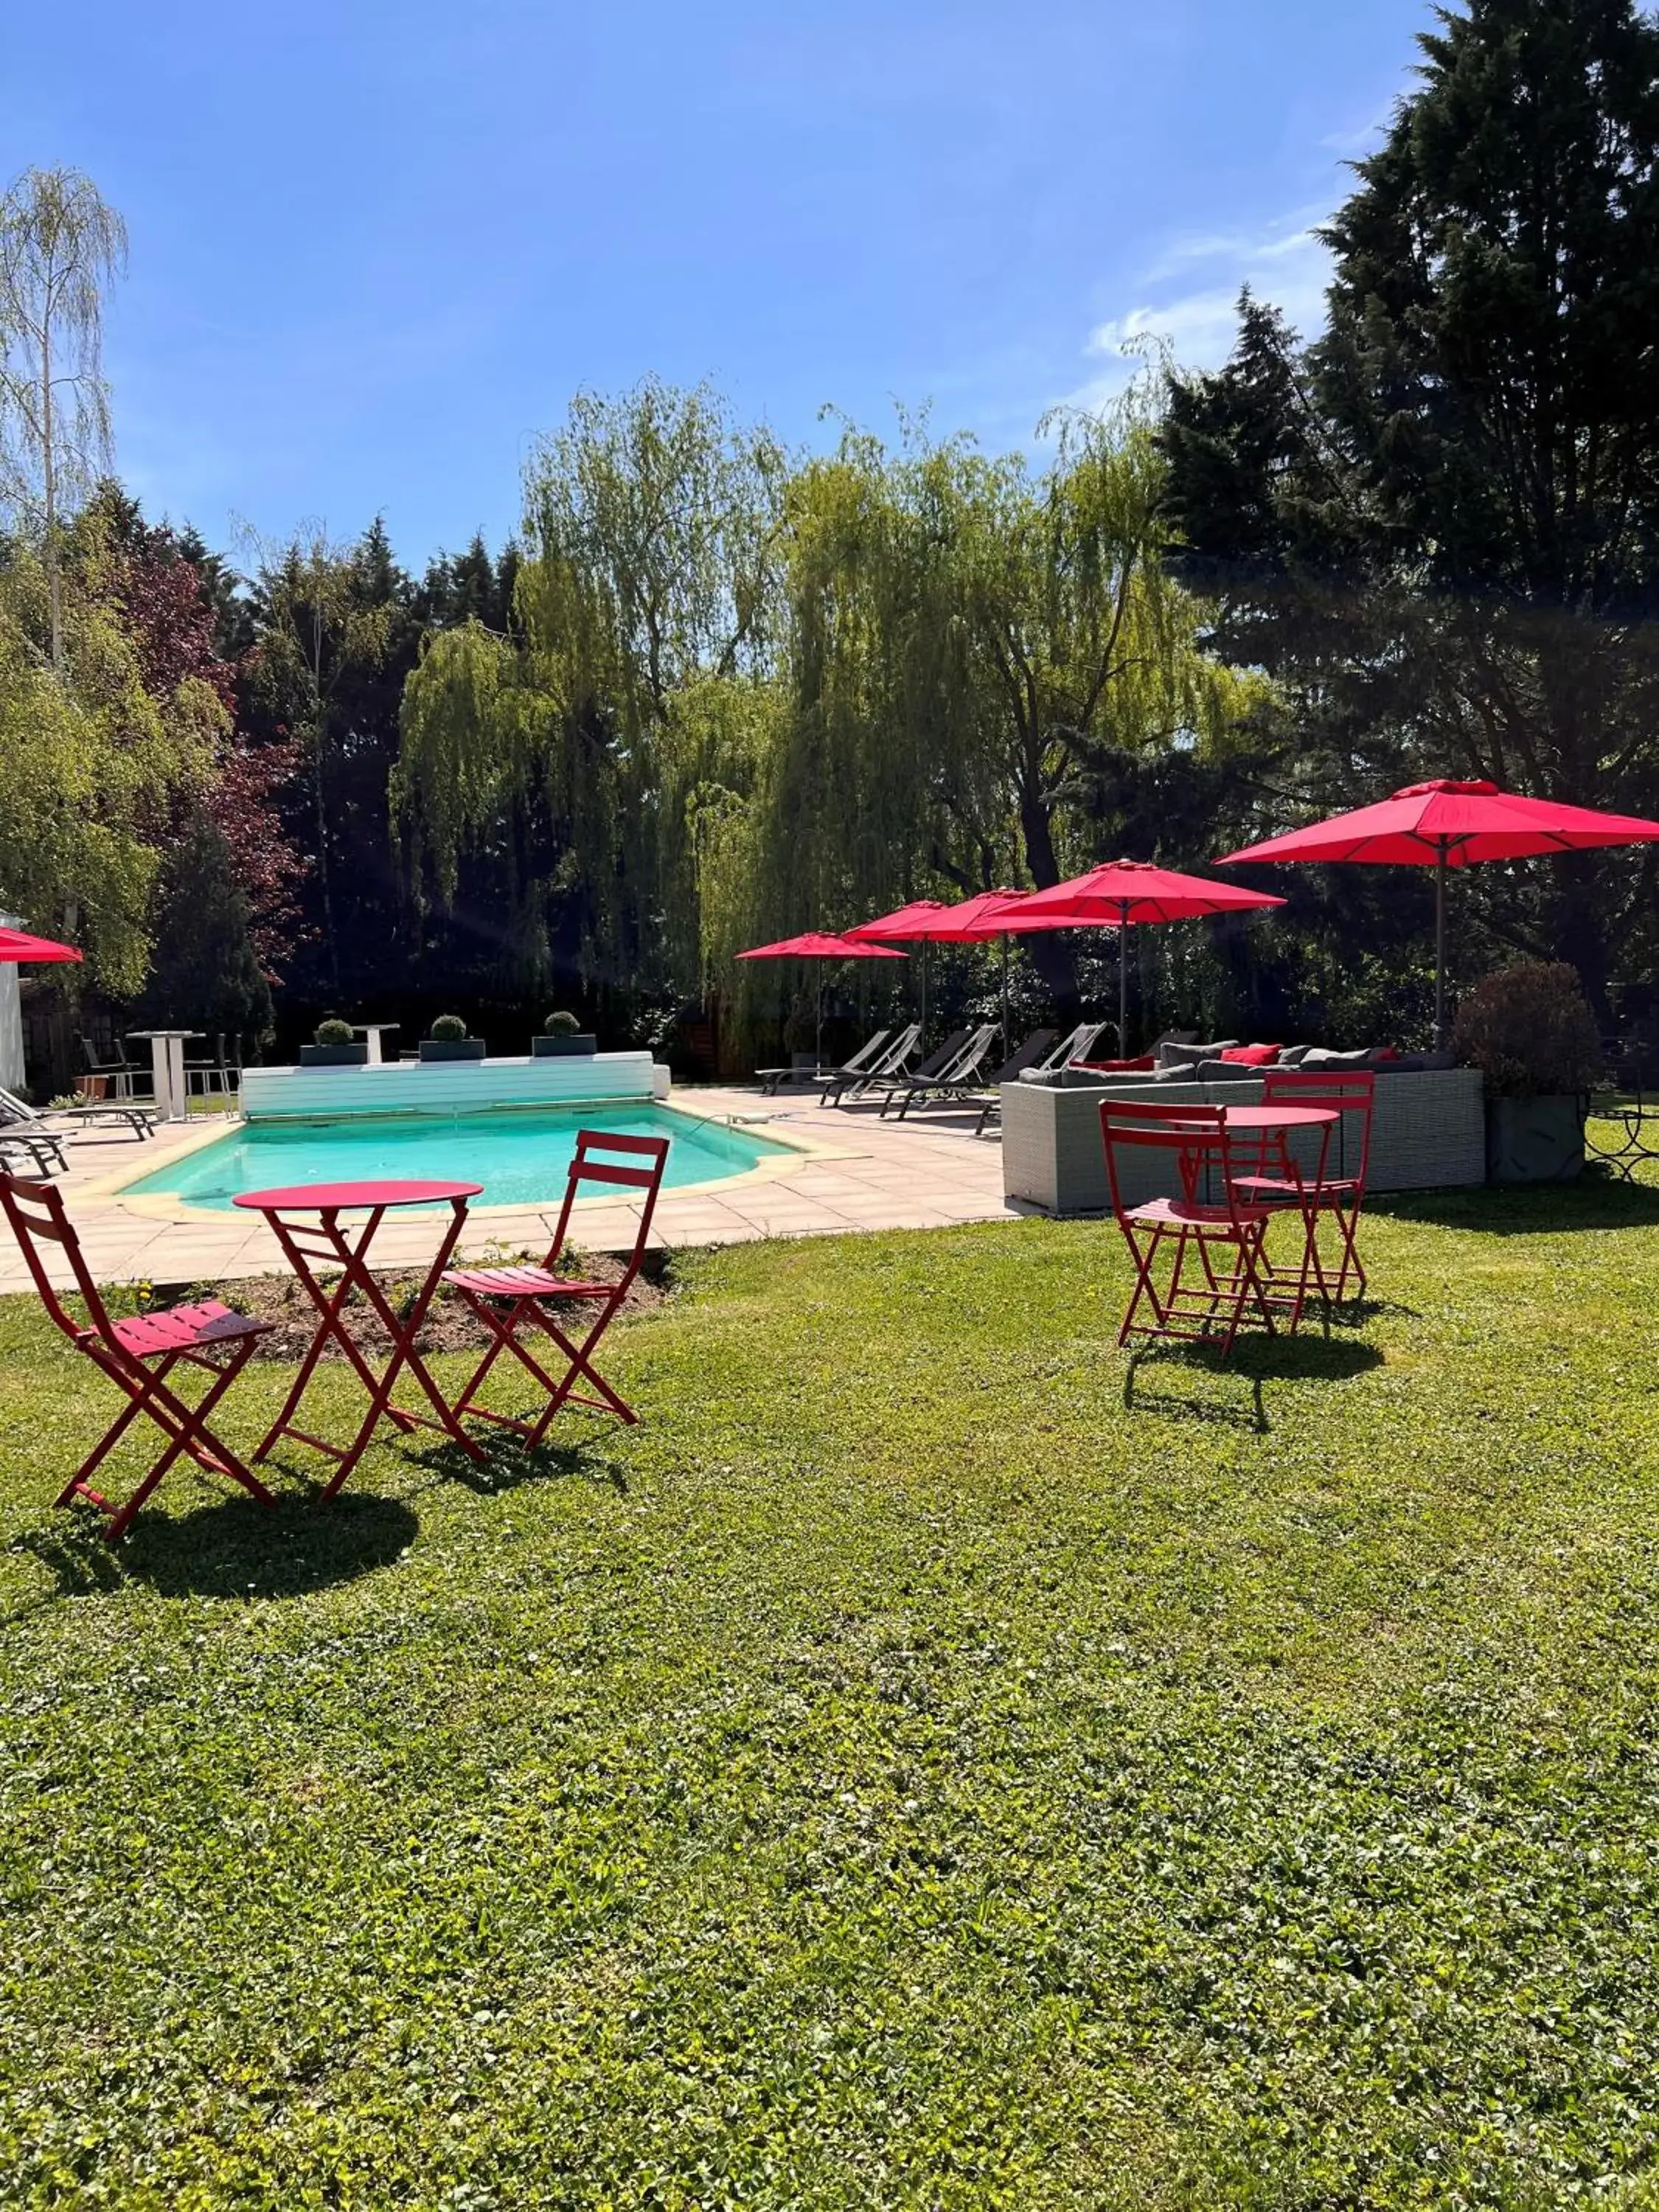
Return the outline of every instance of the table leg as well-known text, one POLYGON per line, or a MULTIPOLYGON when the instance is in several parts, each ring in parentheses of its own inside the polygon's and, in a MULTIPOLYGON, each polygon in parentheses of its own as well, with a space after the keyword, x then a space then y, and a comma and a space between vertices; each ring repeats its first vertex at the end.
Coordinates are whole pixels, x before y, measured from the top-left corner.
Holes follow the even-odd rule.
POLYGON ((369 1030, 367 1034, 367 1065, 382 1065, 381 1036, 378 1030, 369 1030))
POLYGON ((188 1091, 184 1069, 184 1039, 172 1036, 166 1041, 168 1082, 173 1103, 169 1119, 182 1120, 188 1118, 188 1091))
POLYGON ((149 1039, 152 1058, 152 1079, 158 1116, 165 1121, 176 1118, 170 1079, 167 1041, 159 1036, 149 1039))

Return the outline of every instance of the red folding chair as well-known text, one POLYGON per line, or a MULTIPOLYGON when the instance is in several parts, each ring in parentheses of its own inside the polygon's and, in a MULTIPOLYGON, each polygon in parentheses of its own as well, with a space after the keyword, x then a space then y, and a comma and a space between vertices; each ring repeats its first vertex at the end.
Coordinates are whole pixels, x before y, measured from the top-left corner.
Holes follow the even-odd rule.
POLYGON ((208 1427, 208 1417, 270 1327, 211 1301, 112 1321, 92 1279, 58 1187, 0 1174, 0 1206, 18 1243, 35 1286, 52 1321, 126 1395, 128 1405, 54 1501, 61 1508, 78 1495, 110 1517, 106 1540, 118 1542, 138 1510, 181 1455, 215 1474, 228 1476, 268 1507, 275 1502, 268 1490, 208 1427), (167 1449, 124 1505, 118 1506, 92 1487, 89 1478, 141 1414, 151 1419, 168 1440, 167 1449), (88 1319, 78 1324, 57 1295, 39 1247, 45 1243, 62 1248, 88 1319), (180 1362, 206 1369, 214 1379, 193 1407, 177 1395, 167 1380, 180 1362))
POLYGON ((671 1140, 580 1130, 551 1249, 543 1266, 447 1270, 442 1279, 459 1291, 493 1337, 489 1348, 452 1409, 458 1419, 471 1415, 516 1431, 533 1446, 540 1443, 556 1415, 567 1403, 612 1412, 630 1425, 640 1418, 592 1365, 592 1353, 641 1269, 671 1140), (632 1251, 620 1280, 613 1284, 560 1277, 554 1272, 565 1247, 572 1208, 584 1184, 642 1191, 645 1194, 632 1251), (550 1395, 548 1406, 536 1420, 496 1413, 477 1403, 477 1393, 503 1352, 509 1352, 550 1395), (568 1364, 556 1382, 520 1340, 520 1330, 532 1325, 551 1340, 568 1364), (556 1316, 578 1303, 599 1306, 599 1311, 579 1343, 574 1342, 556 1316), (574 1387, 580 1376, 590 1382, 598 1396, 580 1395, 574 1387))
MULTIPOLYGON (((1135 1287, 1117 1338, 1120 1346, 1136 1337, 1219 1342, 1223 1357, 1231 1352, 1247 1310, 1272 1334, 1275 1328, 1263 1243, 1272 1210, 1243 1201, 1235 1179, 1235 1157, 1222 1109, 1206 1105, 1133 1103, 1106 1099, 1099 1107, 1112 1208, 1136 1267, 1135 1287), (1184 1195, 1127 1202, 1123 1191, 1132 1160, 1146 1165, 1148 1154, 1162 1154, 1184 1195), (1170 1246, 1166 1279, 1158 1281, 1160 1264, 1170 1246), (1136 1320, 1144 1304, 1152 1308, 1152 1322, 1136 1320), (1206 1188, 1220 1193, 1218 1201, 1199 1196, 1206 1188)), ((1292 1330, 1300 1316, 1301 1296, 1293 1292, 1286 1298, 1292 1330)))
POLYGON ((1351 1271, 1355 1279, 1355 1295, 1364 1297, 1368 1279, 1357 1248, 1357 1228, 1367 1188, 1376 1078, 1370 1072, 1284 1069, 1264 1068, 1262 1103, 1333 1107, 1340 1110, 1342 1174, 1323 1174, 1305 1183, 1293 1176, 1272 1172, 1265 1160, 1237 1177, 1239 1188, 1249 1200, 1281 1211, 1291 1206, 1301 1207, 1308 1222, 1308 1255, 1319 1296, 1328 1304, 1345 1302, 1351 1271), (1340 1239, 1340 1261, 1333 1289, 1319 1250, 1317 1224, 1323 1215, 1334 1219, 1340 1239), (1357 1122, 1357 1139, 1350 1132, 1357 1122))

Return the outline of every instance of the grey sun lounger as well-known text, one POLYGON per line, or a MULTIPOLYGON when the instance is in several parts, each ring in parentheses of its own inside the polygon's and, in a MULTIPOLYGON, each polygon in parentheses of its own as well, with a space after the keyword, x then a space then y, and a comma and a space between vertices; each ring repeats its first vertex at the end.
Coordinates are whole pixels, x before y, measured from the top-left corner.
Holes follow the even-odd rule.
POLYGON ((11 1172, 26 1155, 38 1175, 44 1178, 57 1171, 67 1171, 68 1163, 59 1139, 51 1132, 42 1130, 31 1133, 13 1129, 0 1130, 0 1171, 11 1172))
POLYGON ((935 1056, 933 1061, 890 1079, 884 1085, 881 1111, 884 1117, 889 1106, 896 1100, 906 1099, 938 1085, 971 1079, 989 1050, 998 1029, 996 1024, 983 1024, 956 1041, 956 1049, 935 1056))
POLYGON ((884 1102, 893 1085, 925 1076, 927 1072, 943 1069, 960 1056, 971 1034, 965 1029, 953 1033, 913 1069, 902 1066, 868 1078, 857 1092, 858 1097, 867 1101, 879 1097, 884 1102))
MULTIPOLYGON (((76 1124, 123 1123, 141 1139, 153 1135, 157 1123, 154 1109, 130 1102, 101 1102, 52 1110, 52 1121, 76 1124)), ((57 1135, 46 1116, 10 1091, 0 1086, 0 1131, 32 1135, 57 1135)))
POLYGON ((892 1037, 868 1068, 848 1075, 839 1073, 819 1079, 820 1105, 841 1105, 848 1095, 856 1095, 870 1082, 900 1070, 915 1048, 921 1036, 921 1025, 913 1022, 892 1037))
POLYGON ((992 1120, 1000 1120, 1001 1106, 1000 1082, 1017 1079, 1024 1073, 1051 1073, 1086 1057, 1109 1024, 1100 1022, 1079 1025, 1042 1058, 1007 1073, 1000 1069, 989 1080, 975 1134, 981 1137, 992 1120))
POLYGON ((878 1056, 893 1033, 889 1028, 876 1031, 860 1049, 837 1068, 828 1070, 795 1066, 761 1068, 754 1072, 765 1096, 776 1096, 781 1085, 793 1083, 814 1084, 842 1077, 851 1077, 866 1073, 878 1056))
POLYGON ((971 1067, 959 1076, 945 1075, 933 1081, 914 1085, 899 1096, 899 1119, 905 1119, 911 1106, 935 1103, 949 1104, 977 1102, 987 1091, 1042 1063, 1054 1045, 1057 1032, 1051 1029, 1033 1032, 1004 1063, 988 1075, 981 1075, 971 1067))

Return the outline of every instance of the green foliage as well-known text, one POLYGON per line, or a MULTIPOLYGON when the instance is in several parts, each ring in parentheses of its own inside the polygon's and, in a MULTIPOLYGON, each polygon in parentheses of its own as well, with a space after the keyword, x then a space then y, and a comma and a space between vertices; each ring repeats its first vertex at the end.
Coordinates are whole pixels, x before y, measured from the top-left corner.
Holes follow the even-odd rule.
POLYGON ((444 1014, 436 1018, 430 1025, 429 1035, 434 1042, 458 1042, 465 1040, 469 1034, 466 1022, 461 1017, 452 1014, 444 1014))
MULTIPOLYGON (((1474 775, 1565 801, 1650 817, 1659 810, 1659 409, 1649 367, 1659 292, 1659 22, 1629 0, 1473 0, 1423 38, 1420 76, 1328 229, 1335 262, 1328 328, 1305 349, 1277 316, 1246 299, 1235 358, 1219 376, 1175 380, 1166 432, 1172 522, 1188 550, 1185 574, 1218 600, 1217 645, 1240 668, 1267 668, 1287 698, 1261 829, 1357 803, 1426 775, 1474 775)), ((1640 861, 1616 854, 1472 874, 1458 905, 1504 946, 1572 961, 1599 1007, 1615 969, 1645 979, 1653 967, 1653 901, 1640 861)))
POLYGON ((1595 1018, 1576 971, 1568 963, 1519 961, 1488 975, 1459 1004, 1451 1041, 1460 1064, 1481 1068, 1491 1096, 1519 1097, 1587 1094, 1602 1077, 1605 1058, 1595 1018))
POLYGON ((318 1046, 349 1046, 354 1042, 354 1031, 350 1024, 340 1018, 330 1016, 321 1020, 315 1028, 313 1041, 318 1046))
MULTIPOLYGON (((1194 2207, 1504 2209, 1636 2201, 1659 2147, 1649 2057, 1659 2038, 1657 1407, 1627 1322, 1659 1298, 1653 1188, 1449 1198, 1366 1217, 1378 1305, 1362 1325, 1209 1364, 1150 1361, 1128 1413, 1111 1339, 1129 1273, 1110 1225, 1041 1224, 741 1248, 679 1260, 680 1295, 612 1334, 606 1365, 645 1416, 625 1433, 569 1415, 539 1463, 502 1450, 482 1490, 408 1446, 377 1449, 329 1509, 289 1484, 274 1515, 175 1478, 114 1559, 49 1498, 112 1414, 109 1388, 21 1299, 0 1307, 0 2192, 21 2205, 107 2201, 137 2212, 410 2205, 1191 2212, 1194 2207)), ((292 1374, 257 1362, 222 1409, 228 1439, 251 1448, 292 1374)), ((349 1433, 362 1397, 342 1362, 324 1363, 319 1432, 349 1433)))
POLYGON ((115 994, 136 994, 148 973, 153 929, 152 898, 171 810, 210 777, 224 715, 207 686, 187 684, 165 702, 148 694, 110 589, 108 562, 94 534, 63 572, 59 605, 64 638, 64 669, 54 672, 51 659, 51 597, 44 566, 30 551, 15 546, 0 574, 0 899, 52 934, 70 934, 86 951, 93 979, 115 994))
POLYGON ((560 1010, 549 1013, 543 1023, 544 1033, 550 1036, 571 1036, 580 1033, 580 1022, 574 1014, 567 1011, 560 1010))

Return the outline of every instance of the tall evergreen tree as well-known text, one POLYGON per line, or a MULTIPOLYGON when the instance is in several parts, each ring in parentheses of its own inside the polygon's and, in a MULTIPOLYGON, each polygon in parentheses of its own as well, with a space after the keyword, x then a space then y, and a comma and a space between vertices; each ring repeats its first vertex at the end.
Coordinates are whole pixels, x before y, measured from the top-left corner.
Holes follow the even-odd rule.
MULTIPOLYGON (((1629 0, 1474 0, 1423 37, 1419 78, 1327 234, 1336 259, 1328 328, 1304 350, 1272 313, 1246 301, 1236 356, 1220 376, 1174 381, 1166 432, 1173 514, 1194 575, 1224 597, 1216 641, 1232 657, 1267 665, 1292 691, 1297 737, 1282 759, 1283 783, 1316 805, 1376 795, 1384 775, 1470 774, 1577 803, 1652 814, 1659 806, 1659 25, 1629 0)), ((1469 902, 1507 942, 1572 959, 1599 997, 1617 969, 1646 957, 1654 918, 1652 864, 1616 855, 1554 862, 1517 884, 1489 872, 1469 902)))

